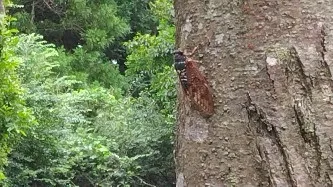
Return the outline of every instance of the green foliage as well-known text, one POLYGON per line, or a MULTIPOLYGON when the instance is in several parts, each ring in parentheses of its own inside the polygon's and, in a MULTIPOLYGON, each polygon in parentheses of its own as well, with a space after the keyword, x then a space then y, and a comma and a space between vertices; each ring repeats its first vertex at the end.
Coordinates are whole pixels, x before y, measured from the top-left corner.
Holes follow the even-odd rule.
POLYGON ((158 104, 161 108, 161 113, 164 114, 169 124, 174 124, 175 120, 176 100, 177 93, 176 92, 176 84, 175 82, 178 78, 174 70, 173 66, 165 66, 163 70, 155 75, 153 77, 151 82, 150 91, 152 97, 158 104))
POLYGON ((87 87, 83 83, 69 77, 57 77, 52 70, 52 68, 58 66, 57 61, 53 61, 54 57, 58 55, 53 46, 40 41, 41 37, 37 35, 21 35, 19 42, 15 51, 17 55, 22 57, 24 64, 20 69, 21 74, 29 73, 24 76, 24 86, 28 91, 26 98, 27 102, 34 112, 39 124, 30 129, 27 136, 15 146, 10 158, 10 163, 7 169, 6 173, 8 177, 4 184, 9 185, 28 185, 29 183, 51 185, 65 185, 87 183, 94 185, 99 184, 104 186, 123 185, 129 184, 133 180, 132 178, 139 167, 135 162, 138 157, 137 155, 129 157, 125 155, 121 157, 116 154, 119 150, 118 142, 96 134, 93 125, 98 110, 109 107, 117 101, 110 91, 100 87, 87 87), (33 55, 40 51, 38 59, 33 55), (77 87, 85 88, 77 90, 77 87), (81 83, 81 87, 76 85, 81 83))
POLYGON ((111 42, 117 37, 122 36, 129 31, 128 25, 122 19, 117 16, 117 6, 115 2, 111 0, 106 0, 97 2, 93 1, 85 0, 80 1, 73 1, 69 2, 68 8, 66 12, 65 11, 66 16, 62 23, 65 28, 73 28, 79 32, 80 32, 86 42, 87 49, 98 49, 106 47, 107 44, 111 42))
POLYGON ((49 44, 42 40, 42 36, 34 34, 29 35, 21 35, 20 40, 15 49, 16 54, 22 58, 23 62, 19 70, 20 76, 23 82, 31 84, 33 83, 28 81, 43 81, 52 74, 51 68, 58 66, 57 62, 48 60, 50 57, 56 57, 58 54, 54 47, 56 46, 49 44))
POLYGON ((117 69, 117 65, 113 64, 106 59, 104 55, 97 51, 88 51, 82 48, 78 48, 74 50, 74 54, 70 56, 70 67, 75 71, 83 73, 90 71, 87 74, 87 80, 91 83, 95 81, 99 82, 103 86, 107 88, 119 88, 122 90, 126 88, 126 84, 125 79, 122 75, 120 75, 117 69))
POLYGON ((91 50, 102 49, 109 43, 114 41, 115 38, 123 36, 129 32, 129 26, 122 18, 118 16, 118 11, 117 4, 112 0, 93 1, 89 0, 70 1, 66 2, 62 0, 56 0, 51 3, 46 1, 40 0, 34 1, 16 0, 15 3, 25 5, 23 11, 17 11, 17 17, 21 18, 17 23, 20 28, 25 29, 24 32, 30 32, 38 30, 41 34, 46 35, 49 40, 61 45, 68 43, 69 47, 74 48, 81 41, 85 41, 87 49, 91 50), (61 38, 70 33, 75 36, 80 38, 61 38), (71 41, 61 41, 64 39, 67 39, 71 41))
POLYGON ((117 101, 120 102, 105 110, 99 110, 96 120, 97 132, 100 134, 113 140, 119 144, 119 154, 134 157, 134 156, 139 157, 138 162, 141 167, 139 174, 148 181, 159 186, 164 185, 173 181, 173 162, 172 151, 173 147, 172 143, 173 135, 173 123, 167 120, 164 115, 158 112, 159 108, 154 100, 145 95, 140 95, 142 96, 136 99, 132 98, 127 98, 117 101))
POLYGON ((159 26, 159 31, 157 36, 146 34, 142 34, 138 33, 136 37, 131 41, 123 43, 128 49, 129 55, 128 55, 126 64, 128 68, 126 73, 129 75, 136 75, 136 73, 146 73, 150 74, 155 73, 161 71, 165 65, 172 65, 172 57, 171 53, 174 48, 174 34, 175 30, 174 26, 168 25, 163 25, 163 24, 159 26))
POLYGON ((172 53, 174 46, 175 29, 171 23, 172 2, 168 0, 158 0, 151 3, 152 11, 159 21, 158 34, 156 35, 142 34, 138 33, 133 40, 124 43, 129 53, 126 64, 128 68, 126 72, 127 77, 132 81, 131 87, 133 95, 138 97, 131 106, 140 119, 144 118, 145 120, 136 119, 137 122, 130 122, 131 117, 122 120, 123 124, 120 129, 101 130, 104 131, 119 132, 128 132, 128 129, 137 129, 135 134, 129 134, 126 138, 127 142, 123 142, 122 145, 128 145, 125 150, 129 150, 135 154, 140 150, 146 150, 151 153, 145 160, 141 160, 142 170, 142 174, 146 180, 159 186, 166 185, 165 180, 171 185, 174 178, 173 167, 173 157, 172 153, 173 147, 172 143, 173 139, 172 132, 172 128, 175 122, 176 88, 176 74, 173 67, 173 62, 172 53), (141 106, 150 105, 149 109, 141 106), (151 125, 160 125, 160 127, 152 127, 151 125), (141 136, 146 138, 139 141, 141 136), (165 130, 160 132, 155 129, 165 130), (142 111, 141 108, 145 110, 150 109, 147 111, 142 111), (150 134, 149 130, 154 130, 150 134), (157 111, 158 116, 155 116, 157 111))
POLYGON ((15 16, 18 21, 19 22, 14 23, 16 27, 21 29, 21 31, 32 32, 36 31, 36 25, 32 22, 31 21, 31 15, 29 13, 25 12, 20 12, 15 15, 15 16))
POLYGON ((126 88, 124 77, 120 76, 117 69, 118 67, 110 62, 103 53, 105 49, 113 43, 118 42, 118 38, 125 37, 130 31, 130 27, 124 18, 118 16, 119 10, 114 0, 93 1, 89 0, 71 1, 66 2, 62 0, 56 0, 51 2, 40 0, 34 1, 16 0, 16 3, 25 5, 23 9, 13 9, 14 15, 20 18, 16 24, 25 33, 38 32, 43 35, 46 40, 52 42, 58 46, 62 46, 68 51, 60 50, 59 52, 65 54, 61 56, 63 60, 60 65, 67 65, 59 67, 60 71, 68 70, 65 72, 58 72, 77 76, 81 80, 99 84, 108 88, 112 87, 116 90, 119 84, 119 90, 125 90, 126 88), (72 51, 75 54, 71 55, 72 51))
POLYGON ((139 33, 132 41, 126 42, 124 44, 128 49, 129 53, 126 64, 129 69, 125 72, 132 80, 132 88, 133 92, 142 91, 148 91, 157 102, 161 109, 161 112, 167 116, 168 121, 173 124, 174 120, 173 114, 174 115, 176 92, 175 84, 177 79, 175 72, 173 69, 173 60, 172 51, 174 50, 175 26, 168 24, 171 19, 172 2, 168 0, 159 0, 151 4, 154 14, 159 18, 160 22, 158 34, 156 37, 148 34, 143 35, 139 33))
POLYGON ((28 104, 33 110, 39 123, 28 131, 27 136, 15 146, 10 158, 10 163, 6 171, 8 178, 4 184, 9 185, 27 185, 31 183, 38 185, 58 185, 85 184, 109 186, 137 184, 141 176, 151 176, 151 181, 157 180, 154 175, 158 176, 172 170, 172 162, 165 161, 165 157, 161 156, 159 145, 163 144, 165 148, 169 147, 171 152, 172 123, 166 121, 164 115, 159 113, 155 101, 144 95, 138 99, 114 96, 112 91, 97 85, 93 86, 69 76, 63 76, 59 77, 56 71, 61 67, 61 63, 55 60, 59 55, 53 45, 45 44, 39 35, 21 35, 15 51, 16 55, 23 59, 23 63, 19 70, 24 86, 28 91, 25 97, 28 104), (156 165, 151 162, 165 164, 162 171, 161 165, 156 165), (161 174, 156 173, 157 169, 161 174))
POLYGON ((18 186, 27 186, 32 183, 38 185, 54 186, 58 185, 62 186, 73 185, 81 186, 85 184, 105 186, 109 186, 126 185, 133 181, 133 177, 139 165, 135 164, 136 157, 120 157, 109 150, 116 144, 114 142, 110 142, 104 138, 93 134, 82 128, 78 128, 74 133, 63 129, 59 138, 53 131, 52 136, 47 136, 42 139, 40 135, 37 137, 28 137, 17 149, 11 156, 10 167, 7 168, 8 176, 7 185, 18 186), (58 137, 56 140, 50 141, 53 137, 58 137))
POLYGON ((132 40, 123 44, 127 47, 129 53, 126 64, 128 66, 127 75, 136 75, 136 73, 144 72, 150 74, 155 73, 161 71, 165 65, 172 65, 172 56, 170 52, 173 52, 174 46, 175 28, 167 22, 170 18, 170 13, 168 18, 165 17, 170 8, 162 5, 172 6, 169 0, 160 0, 150 4, 153 8, 153 12, 159 17, 160 23, 158 33, 156 36, 147 34, 142 34, 138 33, 136 37, 132 40), (163 9, 165 12, 161 13, 163 9))
POLYGON ((120 16, 127 20, 128 23, 130 24, 132 33, 134 34, 138 32, 141 33, 154 33, 156 28, 155 29, 157 20, 153 15, 153 13, 149 5, 154 0, 115 0, 117 3, 119 7, 120 12, 119 13, 120 16))
MULTIPOLYGON (((8 159, 8 164, 5 168, 6 179, 0 182, 2 186, 144 186, 146 182, 159 186, 173 186, 174 177, 173 154, 173 126, 175 122, 175 113, 176 91, 175 87, 176 75, 173 68, 171 51, 174 47, 174 27, 172 23, 172 2, 168 0, 145 1, 141 0, 107 0, 97 1, 83 0, 66 2, 61 0, 54 0, 50 7, 41 0, 30 1, 16 0, 25 5, 24 9, 11 10, 19 19, 16 25, 26 33, 17 37, 9 36, 16 41, 5 50, 14 60, 12 72, 14 90, 18 99, 15 103, 18 111, 24 108, 31 122, 21 121, 15 123, 16 127, 11 131, 6 131, 7 139, 0 139, 0 148, 12 149, 8 159), (123 48, 118 45, 131 35, 129 27, 135 32, 140 31, 131 41, 124 42, 128 51, 126 77, 120 74, 116 65, 103 54, 105 48, 111 44, 116 53, 122 53, 123 48), (27 135, 18 139, 8 132, 23 133, 27 135), (158 34, 154 28, 158 21, 158 34), (54 44, 46 43, 44 39, 54 42, 54 44), (126 95, 126 93, 135 91, 136 94, 126 95), (30 32, 39 32, 42 36, 30 32), (39 122, 33 125, 33 119, 39 122), (16 144, 9 144, 13 140, 16 144)), ((0 117, 25 120, 16 113, 12 115, 4 115, 0 113, 0 117)), ((6 159, 8 151, 0 151, 0 159, 6 159)), ((4 101, 13 101, 5 98, 4 101)))
POLYGON ((166 124, 162 115, 156 112, 157 107, 155 102, 151 99, 145 96, 143 96, 137 99, 131 98, 127 98, 117 101, 120 102, 111 107, 106 110, 98 111, 98 115, 96 119, 96 125, 98 129, 99 133, 112 139, 119 143, 121 145, 120 150, 125 151, 121 154, 128 155, 137 155, 139 152, 133 152, 133 149, 137 149, 141 151, 147 151, 145 154, 153 151, 145 148, 149 147, 150 141, 157 141, 160 137, 169 132, 172 126, 166 124), (120 138, 119 134, 123 134, 120 138), (146 106, 151 105, 148 107, 146 106))
MULTIPOLYGON (((169 0, 155 0, 154 2, 150 2, 150 6, 151 6, 153 11, 152 11, 155 16, 159 21, 160 23, 160 27, 161 25, 165 26, 166 22, 172 22, 172 19, 174 14, 173 5, 173 1, 169 0)), ((169 26, 171 25, 173 24, 169 24, 169 26)))
POLYGON ((1 17, 0 24, 0 37, 1 58, 0 69, 0 138, 0 180, 5 178, 3 171, 3 167, 7 162, 7 154, 10 152, 11 148, 21 135, 25 135, 28 128, 35 123, 34 119, 30 110, 30 109, 25 106, 25 101, 23 97, 24 91, 21 86, 18 75, 16 71, 21 62, 21 59, 15 55, 14 49, 18 42, 18 38, 14 35, 17 31, 13 29, 9 29, 10 23, 14 18, 8 17, 1 17))

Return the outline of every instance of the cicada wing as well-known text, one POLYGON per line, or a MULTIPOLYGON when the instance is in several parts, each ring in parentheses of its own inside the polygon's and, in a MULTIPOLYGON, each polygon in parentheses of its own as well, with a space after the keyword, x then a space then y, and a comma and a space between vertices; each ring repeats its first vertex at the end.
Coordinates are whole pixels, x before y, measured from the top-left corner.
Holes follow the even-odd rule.
POLYGON ((195 60, 189 59, 187 62, 186 66, 186 70, 188 77, 188 94, 190 98, 192 107, 200 112, 203 116, 208 117, 214 114, 214 107, 213 96, 207 81, 205 77, 200 71, 195 60))

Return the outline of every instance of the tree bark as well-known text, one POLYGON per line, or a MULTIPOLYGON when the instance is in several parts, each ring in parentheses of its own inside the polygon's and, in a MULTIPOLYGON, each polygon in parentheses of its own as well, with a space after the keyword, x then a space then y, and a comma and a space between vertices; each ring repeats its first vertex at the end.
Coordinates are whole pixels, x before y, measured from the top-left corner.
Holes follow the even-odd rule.
POLYGON ((204 119, 194 110, 190 108, 183 93, 179 90, 179 103, 176 145, 175 149, 177 182, 178 187, 212 186, 217 187, 228 186, 237 186, 248 187, 252 186, 303 187, 333 186, 333 149, 332 145, 333 131, 333 84, 332 80, 333 36, 333 0, 280 0, 175 0, 176 24, 176 45, 182 49, 191 49, 200 43, 210 39, 210 43, 200 48, 194 58, 201 61, 200 67, 205 73, 214 91, 215 113, 210 119, 204 119))

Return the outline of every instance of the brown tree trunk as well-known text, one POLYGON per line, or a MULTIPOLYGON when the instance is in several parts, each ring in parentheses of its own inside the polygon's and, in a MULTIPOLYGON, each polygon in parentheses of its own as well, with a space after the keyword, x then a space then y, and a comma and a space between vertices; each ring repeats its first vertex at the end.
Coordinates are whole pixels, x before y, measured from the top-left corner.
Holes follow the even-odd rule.
POLYGON ((197 43, 204 42, 210 37, 210 44, 200 48, 195 58, 201 61, 200 65, 214 91, 215 113, 210 119, 203 119, 196 111, 191 109, 180 91, 176 147, 177 187, 214 186, 218 187, 227 186, 248 187, 252 186, 303 187, 312 186, 316 187, 333 186, 333 149, 332 145, 333 131, 333 84, 332 80, 333 36, 333 0, 280 0, 175 0, 177 27, 177 47, 184 49, 192 49, 197 43))

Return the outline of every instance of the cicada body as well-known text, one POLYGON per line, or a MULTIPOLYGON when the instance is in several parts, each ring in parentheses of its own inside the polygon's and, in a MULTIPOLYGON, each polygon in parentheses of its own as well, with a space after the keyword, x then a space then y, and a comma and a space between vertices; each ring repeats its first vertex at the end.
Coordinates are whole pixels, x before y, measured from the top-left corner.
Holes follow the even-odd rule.
POLYGON ((191 103, 191 107, 200 112, 201 115, 205 117, 209 117, 213 115, 214 111, 214 107, 213 96, 207 80, 205 76, 200 72, 197 61, 196 61, 191 58, 187 57, 184 53, 180 51, 175 51, 175 68, 177 72, 182 88, 185 94, 189 99, 191 103))

